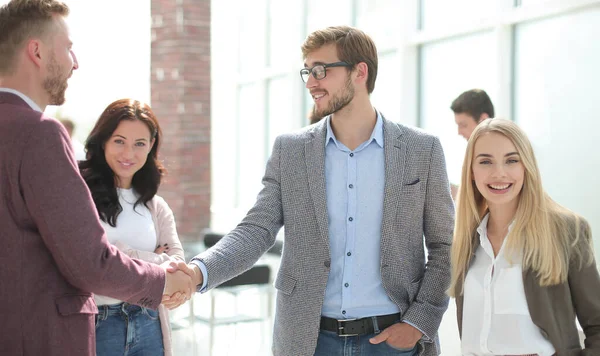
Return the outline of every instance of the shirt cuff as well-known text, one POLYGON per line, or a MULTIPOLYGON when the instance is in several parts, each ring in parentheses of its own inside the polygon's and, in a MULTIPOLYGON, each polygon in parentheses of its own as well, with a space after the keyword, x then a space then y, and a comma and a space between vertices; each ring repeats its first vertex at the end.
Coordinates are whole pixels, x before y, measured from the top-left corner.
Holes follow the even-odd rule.
POLYGON ((400 322, 410 325, 418 330, 423 334, 422 338, 424 342, 432 342, 427 336, 420 328, 413 324, 405 320, 403 320, 400 322))
POLYGON ((199 268, 201 272, 203 277, 203 281, 201 286, 197 286, 197 292, 203 293, 206 292, 207 286, 208 275, 207 268, 205 264, 199 260, 190 260, 190 263, 195 265, 199 268))

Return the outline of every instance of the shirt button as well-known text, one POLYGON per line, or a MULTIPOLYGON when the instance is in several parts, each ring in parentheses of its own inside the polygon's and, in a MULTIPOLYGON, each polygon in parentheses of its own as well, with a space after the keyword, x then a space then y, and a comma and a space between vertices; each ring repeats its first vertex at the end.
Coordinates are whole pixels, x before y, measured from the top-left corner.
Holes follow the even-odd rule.
POLYGON ((324 263, 324 266, 328 268, 330 267, 330 260, 326 260, 324 263))
POLYGON ((348 188, 349 187, 351 189, 354 187, 353 184, 349 184, 348 188))
POLYGON ((354 156, 354 153, 350 153, 349 156, 352 157, 354 156))
POLYGON ((347 252, 347 256, 351 256, 353 254, 351 252, 347 252))
POLYGON ((351 222, 353 221, 353 218, 351 217, 350 216, 348 220, 351 222))
POLYGON ((345 316, 346 313, 345 309, 344 311, 343 309, 342 314, 344 314, 345 316))
POLYGON ((349 287, 349 283, 345 283, 344 285, 345 287, 349 287))

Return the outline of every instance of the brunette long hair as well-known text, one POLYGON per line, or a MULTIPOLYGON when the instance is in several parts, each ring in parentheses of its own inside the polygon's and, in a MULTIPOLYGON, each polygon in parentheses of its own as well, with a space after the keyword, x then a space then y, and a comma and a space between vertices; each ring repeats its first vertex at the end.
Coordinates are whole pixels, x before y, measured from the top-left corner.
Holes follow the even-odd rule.
POLYGON ((140 204, 146 205, 156 194, 160 185, 162 176, 166 174, 166 170, 158 159, 158 152, 162 137, 162 133, 155 115, 149 105, 133 99, 120 99, 110 104, 102 113, 86 141, 86 160, 79 163, 80 172, 90 190, 100 218, 111 226, 115 227, 117 218, 122 210, 118 197, 114 173, 106 161, 104 149, 105 144, 119 125, 122 120, 138 120, 147 125, 154 143, 143 167, 135 173, 132 179, 132 187, 139 196, 138 200, 134 203, 134 208, 140 204))

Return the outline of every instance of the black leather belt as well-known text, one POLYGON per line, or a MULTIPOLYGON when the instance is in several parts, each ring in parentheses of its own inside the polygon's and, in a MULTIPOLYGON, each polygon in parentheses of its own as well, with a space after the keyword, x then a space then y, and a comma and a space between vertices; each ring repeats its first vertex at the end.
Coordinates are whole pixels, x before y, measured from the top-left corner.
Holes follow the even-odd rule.
MULTIPOLYGON (((339 320, 326 317, 321 317, 320 328, 322 330, 334 332, 339 336, 353 336, 371 334, 375 333, 372 316, 359 319, 345 319, 339 320)), ((376 316, 378 328, 381 331, 400 320, 400 313, 380 316, 376 316)))

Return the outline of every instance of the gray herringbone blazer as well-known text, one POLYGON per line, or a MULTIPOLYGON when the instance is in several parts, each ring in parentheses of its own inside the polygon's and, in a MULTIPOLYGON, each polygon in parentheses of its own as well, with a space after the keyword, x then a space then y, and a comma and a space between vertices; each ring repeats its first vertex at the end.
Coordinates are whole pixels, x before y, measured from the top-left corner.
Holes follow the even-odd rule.
MULTIPOLYGON (((328 219, 325 188, 325 157, 326 119, 298 132, 280 136, 276 139, 263 180, 263 187, 254 206, 240 224, 211 249, 197 256, 208 268, 208 288, 213 288, 250 268, 272 246, 280 228, 285 225, 285 243, 279 272, 275 282, 277 297, 273 344, 273 354, 289 356, 314 355, 318 336, 321 312, 331 260, 328 236, 328 219)), ((381 274, 384 287, 388 295, 400 308, 403 318, 423 331, 429 341, 420 341, 420 355, 432 356, 440 353, 437 331, 449 301, 445 293, 450 279, 449 254, 453 230, 454 210, 449 187, 442 148, 438 139, 426 133, 384 119, 385 185, 381 243, 381 274), (425 250, 428 254, 426 264, 425 250)))

